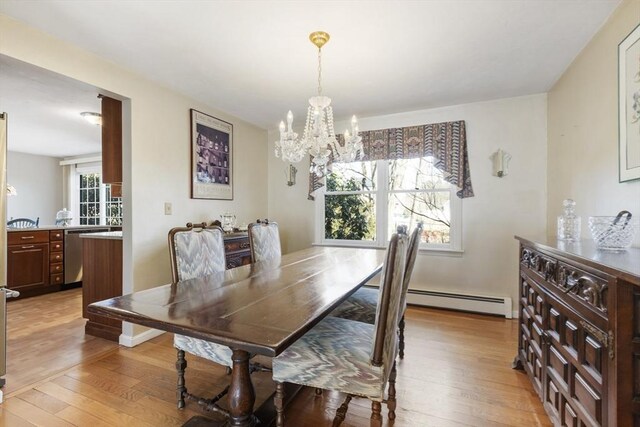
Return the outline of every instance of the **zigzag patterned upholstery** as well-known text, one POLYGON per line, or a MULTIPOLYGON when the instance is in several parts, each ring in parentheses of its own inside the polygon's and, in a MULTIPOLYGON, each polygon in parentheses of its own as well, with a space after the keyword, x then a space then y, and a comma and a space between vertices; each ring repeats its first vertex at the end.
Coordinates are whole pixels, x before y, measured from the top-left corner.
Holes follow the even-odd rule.
POLYGON ((327 317, 281 354, 273 360, 273 377, 275 381, 287 382, 357 395, 381 402, 384 395, 384 385, 380 380, 383 376, 383 366, 372 366, 370 353, 375 333, 373 325, 339 318, 327 317))
POLYGON ((252 262, 259 262, 279 258, 281 257, 281 248, 278 224, 267 220, 261 221, 259 220, 255 223, 251 223, 248 228, 251 251, 252 262))
MULTIPOLYGON (((190 223, 186 227, 176 228, 169 231, 168 235, 173 281, 175 283, 185 280, 201 277, 218 272, 224 272, 226 268, 223 235, 223 230, 219 227, 207 227, 205 223, 194 225, 190 223)), ((178 351, 178 358, 176 365, 178 372, 178 408, 184 408, 186 399, 191 398, 214 405, 217 399, 208 400, 194 396, 187 392, 184 375, 187 363, 184 357, 185 352, 207 359, 227 367, 232 367, 232 352, 230 348, 214 343, 174 333, 174 346, 178 351)))
POLYGON ((378 303, 379 293, 378 289, 362 287, 330 313, 330 316, 366 323, 371 325, 375 323, 376 308, 378 303))
MULTIPOLYGON (((378 290, 370 288, 362 287, 343 303, 330 313, 330 316, 353 320, 370 324, 374 324, 378 300, 378 290)), ((403 280, 403 286, 401 308, 400 323, 406 309, 406 297, 419 246, 419 237, 422 231, 422 223, 419 223, 414 230, 411 235, 407 257, 407 264, 405 270, 405 276, 403 280)), ((404 354, 404 325, 401 323, 400 349, 400 357, 403 358, 404 354)))
MULTIPOLYGON (((398 341, 398 321, 402 299, 402 281, 404 277, 407 243, 406 235, 394 235, 389 245, 381 278, 381 290, 378 294, 378 302, 374 325, 333 317, 327 317, 281 354, 273 359, 273 378, 277 385, 276 399, 282 398, 279 384, 287 382, 323 389, 337 390, 350 395, 365 397, 374 402, 372 420, 380 420, 380 402, 384 401, 385 389, 393 372, 393 383, 395 383, 395 363, 398 341)), ((389 388, 389 418, 395 418, 395 386, 389 388)), ((277 422, 278 427, 283 425, 282 407, 278 407, 279 400, 275 400, 278 413, 277 422)), ((343 405, 345 413, 349 398, 343 405)), ((337 415, 337 419, 344 416, 337 415)))

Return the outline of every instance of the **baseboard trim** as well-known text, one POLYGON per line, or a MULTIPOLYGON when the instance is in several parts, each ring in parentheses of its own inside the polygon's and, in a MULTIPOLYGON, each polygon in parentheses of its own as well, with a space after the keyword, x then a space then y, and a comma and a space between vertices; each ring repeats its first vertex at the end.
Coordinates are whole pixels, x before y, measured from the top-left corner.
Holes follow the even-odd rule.
POLYGON ((121 334, 119 337, 119 344, 126 347, 134 347, 142 343, 161 335, 165 333, 165 331, 154 329, 149 329, 134 336, 121 334))
POLYGON ((513 318, 512 301, 510 297, 492 297, 432 291, 409 289, 406 301, 410 304, 431 307, 444 308, 448 309, 489 314, 503 316, 508 319, 513 318))

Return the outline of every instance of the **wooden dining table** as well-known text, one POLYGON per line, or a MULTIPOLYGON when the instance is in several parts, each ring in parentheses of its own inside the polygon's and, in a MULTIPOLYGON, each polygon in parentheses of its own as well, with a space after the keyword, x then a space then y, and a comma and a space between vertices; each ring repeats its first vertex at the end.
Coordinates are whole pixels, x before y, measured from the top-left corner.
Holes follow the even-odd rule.
MULTIPOLYGON (((285 255, 278 259, 240 267, 200 278, 165 285, 90 304, 87 310, 91 313, 205 340, 228 346, 232 349, 233 366, 228 395, 229 417, 226 425, 246 427, 258 424, 269 425, 272 421, 266 408, 271 404, 270 399, 254 413, 255 393, 250 376, 249 358, 254 354, 275 357, 285 350, 381 270, 384 257, 384 250, 363 248, 313 247, 285 255)), ((204 425, 214 421, 201 417, 193 417, 184 426, 204 425)))

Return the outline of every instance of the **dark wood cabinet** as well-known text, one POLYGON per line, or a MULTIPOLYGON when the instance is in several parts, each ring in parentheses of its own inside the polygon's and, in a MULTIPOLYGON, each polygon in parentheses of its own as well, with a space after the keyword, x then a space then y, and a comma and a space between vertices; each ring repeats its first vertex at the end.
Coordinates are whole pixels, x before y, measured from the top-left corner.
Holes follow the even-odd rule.
POLYGON ((8 288, 23 292, 46 287, 49 283, 49 243, 26 243, 19 245, 9 245, 7 253, 7 284, 8 288))
POLYGON ((87 319, 85 330, 86 334, 99 337, 118 342, 122 329, 122 322, 98 315, 87 313, 87 306, 91 303, 122 295, 122 268, 123 264, 121 239, 88 238, 82 238, 83 252, 83 317, 87 319))
MULTIPOLYGON (((102 133, 102 182, 107 184, 122 184, 122 102, 118 100, 101 95, 102 133)), ((114 185, 112 188, 112 197, 120 197, 121 185, 114 185)))
POLYGON ((229 269, 245 265, 251 264, 250 244, 247 232, 237 232, 233 233, 225 234, 224 240, 226 264, 226 268, 229 269))
POLYGON ((11 231, 7 233, 8 250, 7 263, 7 287, 21 291, 20 298, 27 297, 60 290, 64 282, 64 232, 60 230, 26 230, 24 231, 11 231))
POLYGON ((519 349, 514 364, 527 372, 554 425, 569 426, 640 426, 640 315, 640 250, 634 249, 618 254, 596 250, 591 242, 569 244, 552 240, 541 243, 520 238, 519 307, 519 349))

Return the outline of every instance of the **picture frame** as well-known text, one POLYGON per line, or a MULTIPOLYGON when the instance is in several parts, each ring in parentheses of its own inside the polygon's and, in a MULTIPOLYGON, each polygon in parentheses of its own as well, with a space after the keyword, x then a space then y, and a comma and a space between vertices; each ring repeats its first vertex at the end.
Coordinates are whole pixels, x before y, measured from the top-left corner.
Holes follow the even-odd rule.
POLYGON ((200 199, 233 200, 233 125, 227 122, 191 108, 191 199, 200 199))
POLYGON ((638 25, 618 46, 619 126, 619 181, 622 182, 640 179, 640 25, 638 25))

